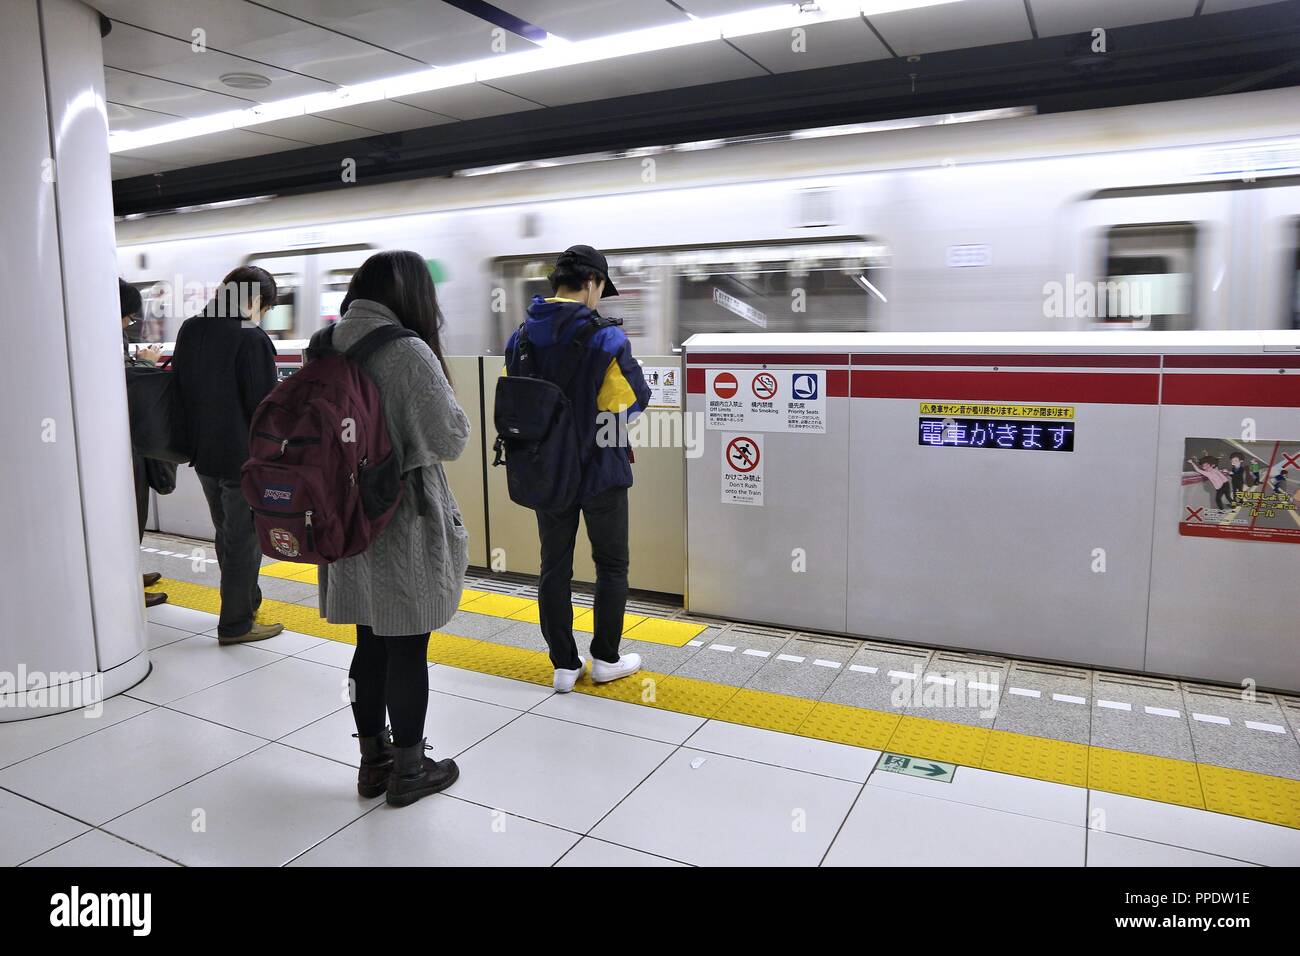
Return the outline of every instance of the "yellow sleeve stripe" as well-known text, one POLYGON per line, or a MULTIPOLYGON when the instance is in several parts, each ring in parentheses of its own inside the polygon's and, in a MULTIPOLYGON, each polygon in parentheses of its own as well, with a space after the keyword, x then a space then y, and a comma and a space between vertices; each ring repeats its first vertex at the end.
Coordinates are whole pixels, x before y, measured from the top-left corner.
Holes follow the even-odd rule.
POLYGON ((620 369, 616 355, 610 362, 606 370, 603 382, 597 396, 596 403, 598 411, 621 412, 633 406, 637 402, 635 393, 620 369))

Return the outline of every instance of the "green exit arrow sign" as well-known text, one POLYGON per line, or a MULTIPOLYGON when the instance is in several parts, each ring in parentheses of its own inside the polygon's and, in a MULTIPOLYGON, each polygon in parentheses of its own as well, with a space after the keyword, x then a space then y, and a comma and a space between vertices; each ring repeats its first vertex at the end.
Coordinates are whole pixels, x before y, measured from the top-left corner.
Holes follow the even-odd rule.
POLYGON ((878 767, 882 771, 897 773, 933 780, 937 782, 952 783, 957 765, 904 755, 886 752, 882 754, 878 767))

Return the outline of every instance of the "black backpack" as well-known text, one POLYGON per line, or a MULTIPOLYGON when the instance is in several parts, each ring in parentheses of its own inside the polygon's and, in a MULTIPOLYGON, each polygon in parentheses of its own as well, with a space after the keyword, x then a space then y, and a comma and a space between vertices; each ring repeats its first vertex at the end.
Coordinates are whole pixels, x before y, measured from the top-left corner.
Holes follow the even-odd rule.
POLYGON ((493 466, 506 465, 509 498, 521 506, 540 511, 562 511, 578 502, 583 466, 583 437, 567 392, 593 333, 603 322, 596 316, 577 331, 566 350, 558 381, 541 377, 525 325, 520 325, 514 365, 496 382, 494 421, 497 433, 493 466))

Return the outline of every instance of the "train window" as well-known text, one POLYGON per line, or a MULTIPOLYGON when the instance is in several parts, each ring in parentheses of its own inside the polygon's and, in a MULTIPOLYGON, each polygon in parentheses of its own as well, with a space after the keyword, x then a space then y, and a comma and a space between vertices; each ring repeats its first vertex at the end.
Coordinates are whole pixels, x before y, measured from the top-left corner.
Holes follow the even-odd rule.
POLYGON ((1196 225, 1189 223, 1116 225, 1110 228, 1106 236, 1103 288, 1098 291, 1095 313, 1099 322, 1106 325, 1161 330, 1184 330, 1195 328, 1194 297, 1194 270, 1197 235, 1196 225))
POLYGON ((129 283, 140 292, 142 299, 141 319, 127 328, 128 341, 132 343, 156 343, 166 340, 166 328, 170 310, 169 298, 166 294, 166 285, 158 281, 148 280, 129 283))
POLYGON ((799 332, 814 331, 869 331, 880 305, 886 301, 882 273, 888 265, 888 250, 882 244, 864 241, 846 241, 745 246, 729 248, 684 250, 671 256, 677 303, 677 326, 672 343, 675 347, 695 333, 741 331, 799 332))
POLYGON ((301 276, 295 273, 272 273, 277 287, 277 302, 262 319, 261 326, 272 339, 292 339, 297 337, 296 320, 296 308, 301 285, 301 276))
POLYGON ((320 300, 320 319, 322 327, 341 319, 341 306, 355 270, 350 268, 328 270, 322 277, 322 284, 320 300))

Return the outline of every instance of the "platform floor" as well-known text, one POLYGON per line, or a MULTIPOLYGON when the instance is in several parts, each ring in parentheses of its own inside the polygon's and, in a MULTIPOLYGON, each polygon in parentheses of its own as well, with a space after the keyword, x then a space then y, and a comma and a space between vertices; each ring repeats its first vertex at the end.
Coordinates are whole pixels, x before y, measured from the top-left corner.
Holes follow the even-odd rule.
POLYGON ((693 619, 671 606, 640 602, 630 609, 624 648, 642 652, 651 679, 553 695, 526 582, 471 580, 463 609, 431 644, 428 734, 438 756, 456 756, 463 776, 450 791, 399 811, 356 796, 351 716, 346 704, 347 631, 318 621, 312 575, 292 566, 264 565, 265 611, 298 629, 257 645, 221 648, 214 641, 216 568, 194 554, 204 543, 153 535, 145 541, 144 568, 162 571, 175 602, 150 612, 151 675, 92 719, 73 713, 0 726, 0 863, 11 865, 464 865, 1300 865, 1300 701, 1267 694, 1248 704, 1219 688, 693 619), (952 700, 960 684, 994 689, 984 701, 952 700), (889 699, 898 686, 921 688, 905 702, 889 699))

